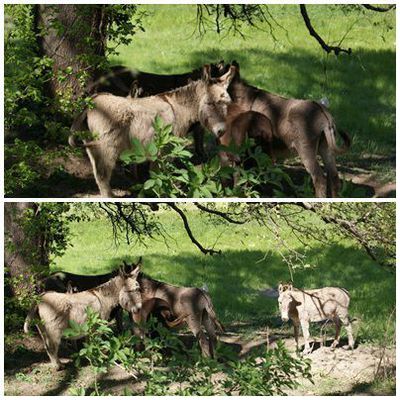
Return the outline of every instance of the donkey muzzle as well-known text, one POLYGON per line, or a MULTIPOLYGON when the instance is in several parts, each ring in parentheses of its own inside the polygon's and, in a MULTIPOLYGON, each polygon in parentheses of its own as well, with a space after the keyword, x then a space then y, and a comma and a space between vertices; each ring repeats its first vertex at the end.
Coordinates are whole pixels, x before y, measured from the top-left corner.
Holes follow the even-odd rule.
POLYGON ((131 313, 136 314, 140 311, 142 307, 142 303, 136 303, 133 307, 132 305, 131 312, 131 313))
POLYGON ((226 128, 226 124, 222 122, 215 125, 212 130, 213 130, 214 135, 218 138, 219 138, 224 135, 226 128))

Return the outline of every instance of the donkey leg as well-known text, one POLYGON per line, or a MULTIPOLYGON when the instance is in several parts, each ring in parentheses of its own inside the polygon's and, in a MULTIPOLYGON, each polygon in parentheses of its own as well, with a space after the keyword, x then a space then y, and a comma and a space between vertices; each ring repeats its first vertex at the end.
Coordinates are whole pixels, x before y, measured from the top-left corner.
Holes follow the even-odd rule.
POLYGON ((44 344, 46 351, 50 359, 51 363, 57 371, 64 368, 64 366, 61 362, 58 356, 58 351, 61 339, 61 332, 57 331, 57 330, 49 334, 44 327, 38 325, 37 327, 44 344))
POLYGON ((113 197, 112 191, 110 185, 111 175, 116 163, 116 158, 117 158, 111 149, 107 150, 106 148, 107 144, 106 142, 99 142, 87 146, 86 150, 90 159, 92 166, 95 179, 100 191, 101 197, 113 197))
POLYGON ((325 198, 327 195, 327 190, 326 179, 320 166, 317 159, 316 149, 315 149, 310 146, 299 145, 301 146, 296 146, 296 149, 307 172, 308 172, 312 179, 315 191, 315 196, 319 198, 325 198))
POLYGON ((343 347, 346 349, 354 349, 354 340, 352 331, 352 327, 348 315, 344 316, 346 317, 341 318, 341 321, 345 328, 347 333, 348 339, 348 346, 343 347))
POLYGON ((205 312, 203 318, 203 323, 209 337, 209 351, 212 358, 216 357, 215 356, 215 350, 217 343, 216 329, 214 323, 207 312, 205 312))
POLYGON ((296 345, 296 351, 300 350, 299 349, 299 331, 300 321, 298 320, 293 320, 294 334, 296 345))
POLYGON ((304 347, 303 354, 308 354, 312 351, 311 350, 309 343, 309 336, 310 338, 309 329, 309 322, 306 320, 302 320, 300 321, 304 339, 304 347))
POLYGON ((328 191, 331 197, 337 197, 340 189, 340 181, 339 176, 337 170, 335 156, 332 150, 328 146, 326 140, 321 140, 319 151, 324 163, 325 168, 327 173, 328 187, 328 191))
POLYGON ((339 318, 337 316, 334 321, 335 323, 335 338, 332 344, 331 345, 331 350, 334 350, 337 346, 339 343, 339 339, 341 327, 341 322, 339 318))
POLYGON ((201 328, 201 322, 192 317, 187 320, 188 326, 190 330, 199 342, 200 346, 203 356, 207 357, 211 357, 209 343, 204 333, 201 328))

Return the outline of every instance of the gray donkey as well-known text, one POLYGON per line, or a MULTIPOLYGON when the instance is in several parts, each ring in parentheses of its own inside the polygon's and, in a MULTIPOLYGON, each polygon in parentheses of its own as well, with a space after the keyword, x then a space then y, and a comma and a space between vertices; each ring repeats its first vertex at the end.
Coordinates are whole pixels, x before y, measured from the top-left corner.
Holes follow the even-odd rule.
MULTIPOLYGON (((204 66, 202 79, 175 90, 154 96, 139 98, 125 98, 106 93, 100 93, 93 96, 94 108, 87 110, 76 119, 72 127, 72 131, 82 131, 87 129, 99 139, 91 141, 85 141, 84 145, 91 161, 94 175, 102 197, 112 197, 112 191, 110 185, 111 175, 120 154, 125 150, 131 147, 131 138, 139 139, 143 144, 149 142, 154 136, 153 122, 156 116, 161 117, 166 124, 172 124, 174 135, 185 136, 193 123, 199 122, 206 128, 213 132, 217 137, 223 134, 225 129, 225 119, 227 106, 231 101, 227 90, 237 68, 231 67, 225 74, 218 78, 211 78, 210 66, 204 66), (209 123, 211 115, 213 123, 209 123), (204 108, 210 111, 204 113, 204 108), (216 107, 209 107, 210 103, 216 107)), ((73 132, 68 141, 72 147, 76 145, 73 132)))
MULTIPOLYGON (((272 125, 273 140, 271 146, 268 142, 271 137, 267 135, 267 145, 272 147, 274 156, 286 157, 291 154, 298 155, 302 163, 312 179, 316 197, 337 197, 340 186, 340 182, 336 166, 336 155, 346 151, 351 142, 349 137, 345 132, 337 130, 334 120, 327 107, 315 101, 290 98, 286 98, 252 86, 240 78, 239 65, 235 61, 231 63, 237 67, 237 72, 229 88, 229 92, 233 102, 245 112, 252 111, 264 115, 272 125), (336 143, 337 132, 344 139, 344 146, 340 149, 336 143), (318 153, 322 158, 327 174, 326 179, 317 158, 318 153)), ((222 62, 218 64, 221 75, 232 66, 222 62)))
POLYGON ((170 285, 170 284, 155 280, 140 272, 138 279, 141 289, 143 303, 155 298, 164 300, 168 305, 171 310, 176 321, 185 322, 192 333, 199 341, 203 356, 214 357, 217 338, 215 332, 224 330, 216 316, 210 296, 206 292, 201 289, 193 287, 181 287, 170 285), (203 325, 209 337, 208 340, 202 329, 203 325))
POLYGON ((347 332, 348 338, 348 348, 354 348, 354 341, 348 311, 350 300, 349 292, 345 289, 336 287, 326 287, 318 289, 304 290, 293 288, 292 284, 280 284, 278 288, 279 295, 278 300, 282 321, 292 320, 294 327, 294 334, 296 342, 296 346, 298 347, 299 326, 301 325, 305 343, 304 354, 310 353, 311 349, 309 343, 309 323, 329 319, 334 321, 336 328, 335 338, 331 346, 332 350, 338 345, 341 326, 343 324, 347 332))
MULTIPOLYGON (((133 271, 126 273, 121 269, 119 275, 113 278, 109 281, 93 289, 77 293, 69 293, 47 292, 41 296, 41 300, 29 313, 25 321, 24 328, 25 333, 28 333, 30 323, 35 316, 39 316, 40 322, 36 324, 43 341, 51 362, 56 369, 64 368, 58 356, 58 350, 64 330, 69 327, 69 321, 73 321, 80 324, 86 321, 88 307, 99 313, 101 319, 108 320, 112 311, 118 304, 124 309, 133 314, 138 312, 142 305, 142 300, 139 286, 137 279, 140 269, 139 265, 133 271)), ((78 337, 72 339, 78 339, 78 337)))

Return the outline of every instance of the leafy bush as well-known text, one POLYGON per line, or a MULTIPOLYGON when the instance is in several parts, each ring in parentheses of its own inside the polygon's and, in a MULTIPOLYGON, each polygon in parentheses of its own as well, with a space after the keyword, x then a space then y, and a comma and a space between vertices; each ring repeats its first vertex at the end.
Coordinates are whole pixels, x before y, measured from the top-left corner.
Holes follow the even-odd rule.
MULTIPOLYGON (((94 387, 93 392, 80 388, 73 389, 72 394, 86 395, 91 394, 106 394, 101 390, 98 379, 100 373, 105 373, 110 367, 117 366, 125 370, 134 380, 146 382, 143 395, 220 395, 224 394, 247 395, 265 395, 284 394, 284 389, 296 387, 296 378, 300 375, 311 380, 309 360, 292 357, 281 342, 275 349, 267 350, 260 355, 253 354, 244 360, 240 360, 228 350, 221 348, 218 354, 222 361, 202 357, 197 346, 188 350, 177 337, 155 320, 150 320, 144 327, 146 331, 150 330, 157 333, 157 337, 153 339, 146 337, 142 341, 128 332, 115 338, 107 321, 101 320, 98 315, 89 309, 87 321, 81 325, 72 323, 70 328, 65 331, 65 336, 70 337, 85 334, 86 341, 82 348, 75 356, 75 366, 80 367, 84 358, 88 361, 94 373, 94 387), (143 350, 134 350, 139 344, 143 350)), ((130 389, 126 389, 124 394, 135 395, 130 389)))
MULTIPOLYGON (((155 132, 154 139, 143 145, 137 138, 132 138, 132 147, 121 154, 121 160, 126 164, 139 164, 147 161, 151 161, 150 177, 143 183, 136 184, 131 189, 141 197, 205 197, 209 198, 230 196, 241 197, 259 197, 264 186, 269 185, 275 188, 275 193, 279 195, 283 182, 293 186, 288 175, 278 168, 273 166, 269 158, 260 147, 254 148, 254 143, 250 140, 244 143, 237 153, 241 158, 243 165, 234 167, 222 166, 218 155, 213 156, 207 163, 197 166, 192 161, 193 155, 188 149, 188 139, 174 136, 171 125, 165 125, 160 117, 156 117, 153 125, 155 132), (231 180, 235 174, 235 185, 222 184, 231 180), (243 167, 250 162, 253 165, 249 168, 243 167)), ((233 148, 228 151, 236 152, 233 148)))

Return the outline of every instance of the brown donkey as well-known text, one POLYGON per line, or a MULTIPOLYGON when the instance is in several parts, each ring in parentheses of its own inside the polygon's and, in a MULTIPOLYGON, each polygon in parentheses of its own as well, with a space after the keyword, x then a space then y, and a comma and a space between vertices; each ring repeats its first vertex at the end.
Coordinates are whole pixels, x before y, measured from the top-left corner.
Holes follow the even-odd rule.
MULTIPOLYGON (((274 161, 274 156, 272 144, 273 140, 273 130, 271 122, 266 116, 258 112, 252 111, 246 111, 233 102, 228 107, 226 121, 226 129, 224 134, 220 138, 220 144, 226 147, 232 146, 233 145, 238 148, 242 145, 247 138, 251 138, 255 140, 255 144, 260 146, 267 155, 269 155, 274 161)), ((235 166, 240 160, 238 157, 226 151, 220 151, 219 155, 221 160, 221 164, 235 166)))
MULTIPOLYGON (((142 324, 148 321, 150 316, 152 316, 165 327, 172 328, 177 328, 182 326, 186 323, 184 319, 188 316, 184 315, 179 318, 175 317, 168 302, 162 299, 158 298, 150 298, 152 299, 145 300, 142 304, 142 308, 136 313, 132 314, 133 320, 139 326, 134 328, 134 333, 141 338, 143 338, 145 333, 142 324)), ((155 337, 157 334, 154 332, 148 332, 151 338, 155 337)))
MULTIPOLYGON (((210 66, 204 66, 202 79, 175 90, 157 95, 143 98, 125 98, 102 92, 92 97, 95 108, 87 110, 76 119, 71 129, 75 131, 88 130, 99 139, 89 142, 85 141, 84 145, 91 161, 95 178, 102 197, 112 197, 112 191, 110 185, 111 175, 117 160, 122 151, 131 147, 131 139, 135 138, 145 143, 151 140, 154 136, 153 122, 156 116, 160 116, 166 124, 172 124, 174 134, 178 136, 186 135, 191 125, 196 122, 200 122, 203 126, 211 131, 218 137, 225 132, 225 119, 227 106, 231 101, 227 89, 234 76, 236 69, 233 65, 224 75, 218 78, 211 78, 210 66), (208 119, 209 115, 203 112, 204 108, 216 114, 213 119, 208 119), (211 103, 214 107, 209 107, 211 103)), ((70 146, 76 145, 73 132, 69 139, 70 146)))
MULTIPOLYGON (((345 132, 337 131, 333 117, 327 108, 318 102, 307 100, 285 98, 250 85, 240 78, 239 65, 234 61, 233 63, 237 68, 237 72, 229 88, 229 92, 234 102, 245 111, 255 111, 267 117, 271 122, 273 130, 273 139, 272 148, 279 147, 284 144, 287 150, 286 155, 294 154, 299 156, 306 170, 311 176, 315 190, 316 197, 337 197, 340 186, 340 182, 336 166, 335 155, 345 151, 350 145, 350 139, 345 132), (327 180, 317 160, 318 154, 322 157, 327 174, 327 180), (337 132, 341 135, 344 141, 344 146, 340 149, 336 143, 336 136, 337 132)), ((220 63, 220 75, 231 66, 220 63)))
POLYGON ((223 328, 216 316, 210 296, 204 291, 198 288, 192 287, 180 287, 171 285, 151 278, 143 273, 139 273, 138 280, 140 285, 143 302, 156 298, 165 301, 172 312, 174 317, 174 321, 178 323, 185 322, 192 333, 199 341, 201 349, 203 355, 214 357, 217 338, 216 331, 223 331, 223 328), (202 329, 203 325, 208 335, 208 339, 202 329))

